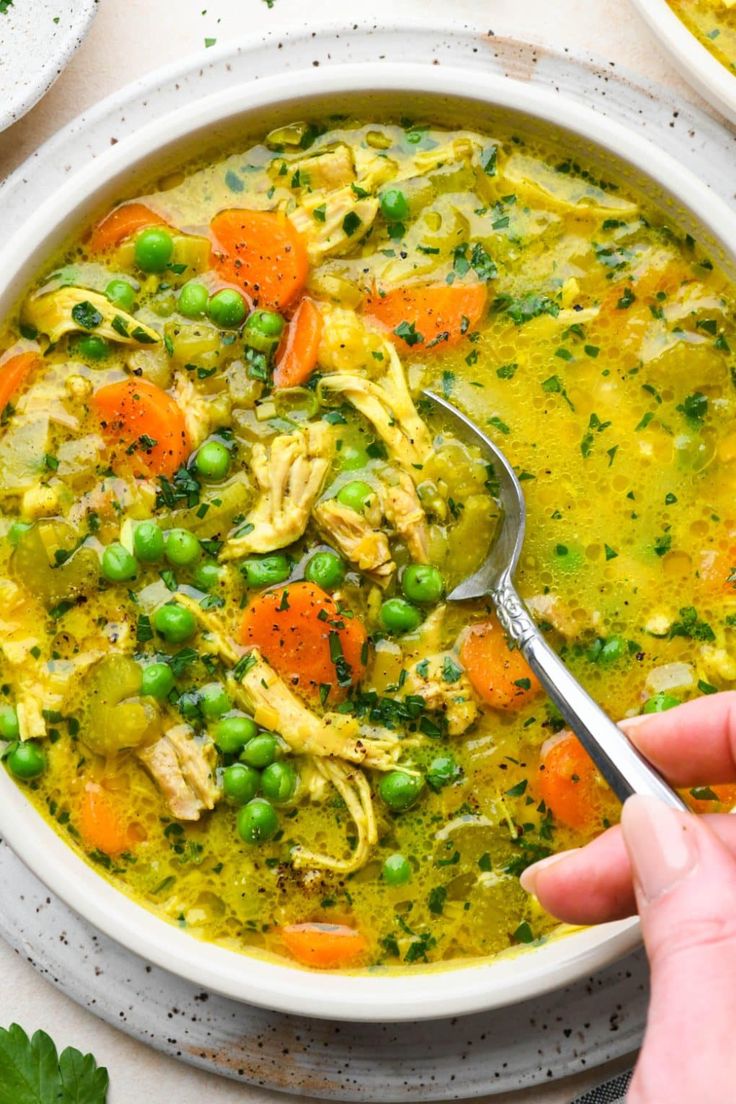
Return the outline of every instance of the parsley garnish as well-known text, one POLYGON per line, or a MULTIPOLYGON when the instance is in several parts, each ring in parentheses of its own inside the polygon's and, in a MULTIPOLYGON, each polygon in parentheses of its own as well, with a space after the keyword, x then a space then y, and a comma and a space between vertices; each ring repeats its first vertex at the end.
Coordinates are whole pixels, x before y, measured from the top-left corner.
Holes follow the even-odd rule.
POLYGON ((8 1029, 0 1028, 0 1100, 17 1104, 52 1104, 52 1102, 82 1104, 105 1104, 109 1084, 108 1071, 103 1067, 98 1067, 93 1056, 68 1047, 59 1055, 51 1038, 44 1031, 38 1031, 30 1038, 18 1024, 12 1024, 8 1029))
POLYGON ((408 346, 413 346, 424 342, 424 336, 416 330, 414 323, 410 323, 406 321, 402 321, 393 331, 395 335, 403 339, 408 346))
POLYGON ((103 317, 99 310, 88 301, 84 300, 82 302, 75 304, 71 311, 71 315, 76 324, 81 328, 85 330, 90 331, 98 327, 103 320, 103 317))

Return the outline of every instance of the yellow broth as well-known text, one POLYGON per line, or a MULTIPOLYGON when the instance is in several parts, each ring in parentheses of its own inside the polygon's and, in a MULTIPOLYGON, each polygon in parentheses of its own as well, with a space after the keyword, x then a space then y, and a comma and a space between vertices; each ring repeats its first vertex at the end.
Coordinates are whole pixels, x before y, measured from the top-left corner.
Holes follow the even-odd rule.
MULTIPOLYGON (((488 681, 505 699, 482 699, 463 668, 466 626, 489 620, 486 603, 410 602, 422 623, 410 632, 387 629, 380 608, 401 591, 412 548, 396 520, 378 519, 393 565, 385 587, 348 557, 335 599, 368 633, 362 682, 338 693, 339 670, 321 700, 300 701, 318 719, 333 710, 358 726, 365 741, 388 735, 392 765, 425 782, 413 805, 402 811, 387 804, 379 789, 389 770, 337 760, 353 796, 358 774, 367 781, 376 834, 359 862, 360 832, 345 799, 320 769, 330 757, 292 747, 295 727, 278 714, 259 724, 277 731, 280 757, 297 772, 297 791, 273 807, 279 826, 272 838, 249 843, 236 829, 244 805, 223 796, 223 778, 240 756, 215 747, 218 717, 205 715, 201 687, 224 685, 234 716, 248 715, 237 685, 247 666, 240 626, 244 608, 268 590, 241 570, 255 555, 223 558, 232 540, 242 540, 255 500, 253 451, 312 425, 329 436, 332 455, 304 524, 272 550, 286 558, 287 579, 274 580, 285 605, 315 549, 336 548, 315 525, 314 509, 359 479, 382 501, 386 480, 403 471, 416 491, 431 561, 448 589, 480 563, 494 534, 493 473, 418 402, 433 445, 420 465, 392 452, 388 438, 407 410, 378 427, 349 400, 320 389, 331 376, 382 382, 394 346, 414 397, 426 385, 449 397, 500 443, 521 476, 529 524, 517 584, 555 647, 612 717, 628 716, 733 685, 735 522, 733 503, 734 425, 733 289, 695 241, 631 195, 560 154, 514 134, 493 137, 424 126, 329 121, 284 129, 246 150, 187 166, 135 199, 174 229, 174 253, 160 273, 140 271, 140 227, 105 251, 86 234, 47 266, 3 331, 3 349, 43 354, 17 391, 5 392, 0 454, 1 674, 7 763, 41 814, 114 885, 160 916, 208 941, 289 956, 284 930, 302 922, 344 925, 361 936, 357 953, 337 962, 292 951, 305 965, 412 967, 484 956, 546 938, 555 924, 519 887, 518 874, 538 858, 589 839, 616 818, 618 807, 600 780, 585 783, 583 819, 543 801, 542 747, 563 725, 509 652, 512 674, 489 669, 488 681), (214 270, 207 230, 219 212, 233 208, 284 212, 309 242, 307 293, 324 318, 316 375, 300 391, 272 391, 274 350, 249 352, 242 327, 181 314, 181 287, 201 281, 210 296, 224 283, 214 270), (112 457, 93 400, 103 387, 125 378, 147 381, 173 396, 188 418, 189 452, 175 474, 140 473, 157 442, 142 440, 112 457), (409 310, 392 332, 368 313, 382 292, 463 287, 484 303, 478 319, 431 343, 432 317, 409 310), (136 525, 147 519, 196 534, 201 562, 222 565, 204 581, 195 564, 138 561, 133 578, 105 578, 103 554, 118 541, 131 553, 136 525), (176 815, 142 755, 182 724, 189 751, 208 765, 197 817, 176 815), (118 327, 100 342, 89 293, 104 294, 112 279, 129 281, 134 322, 150 328, 154 339, 125 346, 118 327), (178 641, 156 632, 156 612, 182 594, 197 611, 196 630, 178 641), (209 482, 196 468, 197 447, 213 439, 228 450, 228 476, 209 482), (141 693, 142 672, 153 660, 170 666, 172 689, 163 698, 141 693), (12 720, 45 760, 19 760, 12 720), (299 848, 343 863, 294 862, 299 848), (406 860, 398 882, 383 866, 396 853, 406 860), (71 300, 43 298, 73 288, 71 300)), ((699 789, 693 796, 711 810, 729 806, 730 792, 699 789)))

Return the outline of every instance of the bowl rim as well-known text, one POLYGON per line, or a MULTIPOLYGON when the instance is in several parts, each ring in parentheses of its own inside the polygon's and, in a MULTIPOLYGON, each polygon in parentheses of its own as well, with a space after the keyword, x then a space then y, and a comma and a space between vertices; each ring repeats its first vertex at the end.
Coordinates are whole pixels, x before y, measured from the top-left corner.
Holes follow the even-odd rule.
POLYGON ((732 74, 707 48, 684 23, 665 0, 631 0, 661 47, 670 57, 686 80, 716 109, 727 116, 731 121, 736 122, 736 74, 732 74))
MULTIPOLYGON (((603 968, 639 944, 639 921, 632 919, 580 931, 523 953, 441 970, 426 970, 413 975, 371 971, 360 975, 320 973, 318 986, 314 986, 315 973, 200 941, 155 915, 99 876, 38 814, 22 791, 4 772, 0 772, 0 832, 18 855, 43 882, 90 923, 133 952, 176 975, 237 1000, 284 1012, 330 1019, 393 1022, 475 1013, 536 997, 603 968)), ((492 74, 476 75, 470 90, 465 72, 457 67, 342 62, 330 69, 292 71, 219 91, 156 119, 71 176, 8 241, 0 253, 0 313, 13 303, 24 269, 34 271, 50 237, 65 223, 78 222, 79 214, 112 180, 132 176, 137 165, 155 159, 158 150, 207 126, 303 97, 381 92, 412 93, 481 103, 522 113, 583 139, 633 167, 692 212, 728 257, 735 258, 728 242, 736 242, 736 214, 676 160, 619 123, 544 89, 492 74)))

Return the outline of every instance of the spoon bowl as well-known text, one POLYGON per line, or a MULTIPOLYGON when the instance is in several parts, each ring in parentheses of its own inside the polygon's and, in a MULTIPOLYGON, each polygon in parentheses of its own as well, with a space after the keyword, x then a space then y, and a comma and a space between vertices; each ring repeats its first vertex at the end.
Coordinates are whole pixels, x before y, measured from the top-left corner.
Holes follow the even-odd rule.
POLYGON ((501 449, 453 404, 429 390, 423 390, 422 397, 438 408, 466 441, 476 446, 489 461, 493 496, 501 511, 500 524, 488 554, 478 569, 454 588, 446 598, 451 603, 490 596, 500 622, 511 644, 518 647, 545 691, 582 744, 615 794, 622 802, 635 793, 653 796, 682 811, 687 811, 687 806, 659 773, 634 747, 623 732, 605 713, 578 682, 546 641, 515 588, 514 577, 523 545, 526 521, 526 508, 522 488, 510 462, 501 449))

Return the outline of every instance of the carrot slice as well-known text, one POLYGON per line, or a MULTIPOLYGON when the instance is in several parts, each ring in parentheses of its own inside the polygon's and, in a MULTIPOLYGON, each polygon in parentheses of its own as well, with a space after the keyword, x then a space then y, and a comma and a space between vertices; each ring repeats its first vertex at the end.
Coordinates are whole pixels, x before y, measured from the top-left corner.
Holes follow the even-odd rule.
POLYGON ((124 240, 143 228, 158 225, 167 225, 163 218, 142 203, 128 203, 116 208, 102 219, 93 229, 89 239, 89 247, 92 252, 103 252, 116 247, 124 240))
POLYGON ((712 813, 716 802, 728 808, 736 807, 736 784, 723 784, 696 789, 696 793, 711 791, 714 797, 694 797, 691 791, 687 791, 684 796, 693 811, 700 813, 712 813))
POLYGON ((78 826, 84 843, 89 849, 101 851, 108 855, 118 855, 133 845, 136 841, 121 820, 120 815, 113 802, 102 786, 96 783, 86 782, 79 807, 78 826))
POLYGON ((279 310, 293 302, 301 291, 306 281, 309 265, 306 247, 300 233, 282 213, 241 209, 230 209, 220 213, 212 220, 211 229, 214 240, 212 263, 222 279, 242 289, 255 304, 263 308, 279 310))
POLYGON ((183 412, 174 399, 166 392, 144 379, 127 379, 101 387, 92 397, 92 405, 100 421, 103 434, 113 450, 113 466, 131 468, 136 475, 158 475, 171 476, 185 461, 192 450, 183 412))
POLYGON ((602 800, 606 792, 601 778, 593 762, 576 736, 570 732, 563 732, 557 740, 550 742, 543 754, 536 788, 547 806, 561 822, 574 829, 591 829, 600 820, 602 800))
POLYGON ((323 330, 323 316, 313 300, 305 297, 299 305, 289 325, 283 351, 278 357, 274 373, 274 385, 278 388, 286 388, 298 386, 306 382, 316 368, 318 352, 323 330))
POLYGON ((320 698, 321 687, 329 687, 329 703, 344 698, 348 688, 361 680, 364 671, 367 634, 359 618, 342 613, 331 596, 313 584, 305 581, 292 584, 260 594, 251 601, 244 613, 239 637, 244 645, 258 647, 264 657, 282 678, 307 698, 320 698))
POLYGON ((485 622, 471 626, 466 635, 461 646, 460 656, 474 689, 487 705, 500 710, 516 710, 528 703, 540 690, 539 683, 518 649, 510 649, 498 620, 494 617, 485 622))
POLYGON ((374 293, 365 302, 364 313, 389 329, 391 339, 401 352, 410 349, 415 354, 457 344, 475 327, 482 315, 487 299, 486 287, 481 284, 466 285, 455 284, 435 286, 398 288, 381 296, 374 293))
POLYGON ((318 923, 303 923, 284 926, 280 933, 284 945, 292 957, 302 964, 317 968, 328 969, 354 965, 364 954, 367 948, 367 941, 361 933, 349 926, 318 923))
POLYGON ((0 364, 0 415, 21 389, 30 375, 41 362, 41 357, 36 351, 30 351, 13 355, 0 364))

